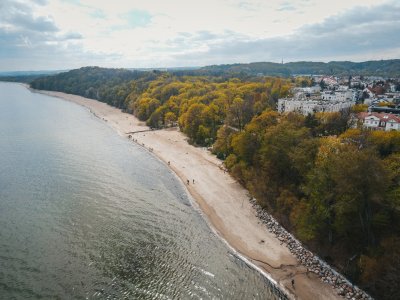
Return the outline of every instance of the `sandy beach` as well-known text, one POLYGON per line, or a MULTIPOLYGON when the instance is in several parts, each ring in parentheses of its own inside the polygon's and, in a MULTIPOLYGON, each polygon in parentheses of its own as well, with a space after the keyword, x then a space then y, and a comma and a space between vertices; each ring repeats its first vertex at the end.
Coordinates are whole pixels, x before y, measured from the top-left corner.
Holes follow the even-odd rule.
POLYGON ((41 93, 73 102, 88 108, 95 115, 117 131, 122 136, 128 138, 129 134, 135 142, 149 150, 171 168, 183 182, 201 210, 206 220, 212 227, 230 246, 273 279, 277 284, 292 299, 342 299, 330 285, 322 282, 315 274, 308 272, 306 268, 300 265, 296 258, 281 241, 268 231, 256 216, 256 212, 249 200, 250 196, 247 191, 222 168, 222 162, 205 149, 194 147, 188 144, 186 136, 176 129, 168 129, 149 131, 148 127, 131 114, 124 113, 120 110, 104 103, 74 95, 57 92, 33 90, 41 93), (294 278, 294 287, 291 283, 294 278))

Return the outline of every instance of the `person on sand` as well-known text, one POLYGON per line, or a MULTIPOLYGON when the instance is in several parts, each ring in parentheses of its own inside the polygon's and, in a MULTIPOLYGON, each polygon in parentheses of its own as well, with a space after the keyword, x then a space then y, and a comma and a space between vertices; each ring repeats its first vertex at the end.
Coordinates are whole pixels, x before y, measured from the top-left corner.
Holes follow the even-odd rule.
POLYGON ((195 181, 193 178, 193 183, 194 185, 195 181))
POLYGON ((190 183, 188 179, 187 180, 187 185, 189 185, 189 183, 190 183))
POLYGON ((291 283, 293 288, 295 288, 294 284, 295 284, 294 278, 293 280, 292 278, 291 283))
POLYGON ((170 161, 168 161, 168 165, 170 165, 170 161))

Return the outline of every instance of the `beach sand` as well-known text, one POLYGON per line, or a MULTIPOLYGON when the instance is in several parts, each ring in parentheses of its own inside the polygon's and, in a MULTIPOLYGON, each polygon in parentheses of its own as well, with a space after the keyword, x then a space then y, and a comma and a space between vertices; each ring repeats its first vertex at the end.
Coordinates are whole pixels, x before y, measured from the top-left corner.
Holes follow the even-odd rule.
MULTIPOLYGON (((307 269, 299 264, 295 256, 271 233, 265 227, 256 216, 255 210, 249 202, 250 194, 222 168, 222 162, 205 149, 192 146, 188 144, 187 137, 176 129, 164 129, 131 134, 132 138, 139 144, 148 149, 151 148, 153 153, 175 172, 186 186, 189 192, 200 208, 206 220, 212 227, 228 244, 249 261, 268 274, 291 299, 342 299, 330 285, 323 283, 314 273, 307 273, 307 269), (292 287, 292 279, 296 281, 292 287)), ((132 115, 98 101, 74 95, 57 92, 32 90, 48 95, 61 98, 82 105, 117 131, 120 135, 128 137, 130 132, 140 131, 149 129, 145 124, 132 115)))

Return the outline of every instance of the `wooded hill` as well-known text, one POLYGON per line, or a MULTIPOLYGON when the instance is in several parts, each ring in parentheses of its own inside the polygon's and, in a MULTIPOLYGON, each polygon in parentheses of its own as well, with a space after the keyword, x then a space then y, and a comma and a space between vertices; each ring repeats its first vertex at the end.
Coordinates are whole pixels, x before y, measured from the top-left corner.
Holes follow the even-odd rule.
POLYGON ((131 91, 131 81, 135 80, 143 82, 147 82, 158 77, 158 71, 151 72, 137 71, 133 71, 125 69, 114 69, 95 67, 84 67, 82 68, 73 70, 66 72, 34 79, 31 83, 31 87, 37 89, 56 91, 61 91, 67 93, 74 94, 108 103, 113 106, 123 109, 127 109, 126 98, 131 91))
MULTIPOLYGON (((256 62, 245 64, 234 64, 214 65, 202 67, 173 68, 163 69, 117 69, 105 69, 99 68, 96 73, 101 73, 108 78, 113 74, 122 80, 124 72, 126 79, 135 79, 140 74, 153 71, 158 72, 166 72, 179 76, 216 76, 227 79, 232 78, 237 78, 249 80, 256 76, 273 76, 288 77, 296 75, 323 75, 346 76, 352 75, 373 76, 380 76, 386 78, 400 78, 400 59, 393 59, 391 60, 367 61, 363 62, 335 61, 326 63, 322 62, 291 62, 282 64, 270 62, 256 62)), ((20 81, 23 77, 25 82, 47 75, 52 75, 62 71, 38 71, 34 72, 0 72, 0 81, 20 81)), ((96 67, 88 67, 77 70, 72 70, 73 74, 66 72, 60 78, 64 77, 74 76, 78 73, 87 74, 90 68, 96 67)), ((96 74, 91 75, 96 77, 96 74)))
POLYGON ((261 74, 264 75, 289 77, 290 76, 301 74, 306 75, 328 75, 343 76, 356 75, 371 76, 394 77, 400 77, 400 59, 393 60, 386 60, 359 62, 359 63, 347 61, 335 61, 326 63, 320 62, 291 62, 282 64, 269 62, 257 62, 246 64, 215 65, 204 67, 194 72, 203 75, 209 75, 220 76, 228 74, 235 75, 241 75, 253 76, 261 74))
POLYGON ((54 71, 10 71, 0 72, 0 81, 13 82, 29 83, 36 79, 46 76, 53 75, 66 71, 60 71, 56 70, 54 71))
POLYGON ((212 147, 214 153, 224 161, 232 175, 250 191, 264 208, 278 219, 283 226, 293 233, 310 248, 363 288, 379 299, 400 299, 400 218, 400 132, 368 131, 352 128, 352 111, 337 113, 319 113, 305 117, 294 113, 281 115, 274 111, 277 99, 288 95, 292 86, 306 86, 311 84, 311 80, 303 78, 254 77, 250 80, 208 76, 179 76, 165 72, 154 71, 146 72, 88 67, 35 80, 30 84, 33 88, 59 91, 76 94, 102 101, 131 112, 151 126, 158 128, 178 125, 193 144, 212 147))

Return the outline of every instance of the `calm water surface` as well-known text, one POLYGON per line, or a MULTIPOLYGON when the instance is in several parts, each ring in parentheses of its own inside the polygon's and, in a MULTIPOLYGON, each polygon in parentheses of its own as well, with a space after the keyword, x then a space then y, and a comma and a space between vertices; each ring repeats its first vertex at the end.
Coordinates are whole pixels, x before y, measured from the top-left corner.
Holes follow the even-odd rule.
POLYGON ((278 294, 263 277, 230 254, 230 250, 213 234, 197 211, 192 207, 183 187, 167 167, 141 148, 118 135, 103 122, 78 105, 29 91, 19 84, 0 83, 0 299, 7 299, 244 299, 276 299, 278 294))

